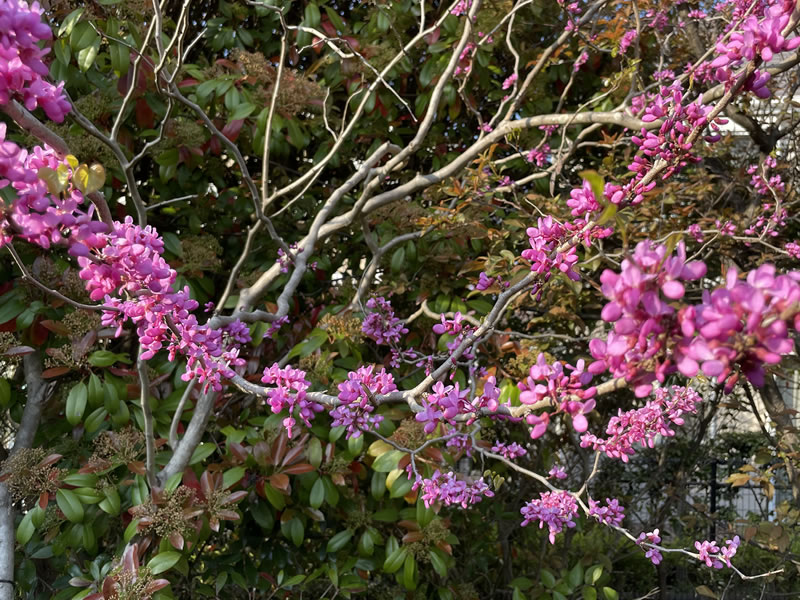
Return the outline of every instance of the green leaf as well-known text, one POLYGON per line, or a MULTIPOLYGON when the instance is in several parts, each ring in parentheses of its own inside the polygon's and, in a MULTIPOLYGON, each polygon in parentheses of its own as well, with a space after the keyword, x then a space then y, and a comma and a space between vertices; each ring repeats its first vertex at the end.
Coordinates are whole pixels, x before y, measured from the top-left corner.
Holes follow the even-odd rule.
POLYGON ((77 62, 81 71, 86 72, 94 63, 100 48, 100 39, 98 38, 89 46, 79 51, 77 55, 77 62))
POLYGON ((109 51, 111 58, 112 69, 117 77, 124 77, 127 73, 130 67, 130 52, 128 48, 121 44, 111 41, 109 43, 109 51))
POLYGON ((386 490, 386 481, 387 477, 385 473, 376 472, 372 474, 371 483, 371 494, 376 500, 382 497, 386 490))
POLYGON ((128 364, 132 361, 124 354, 119 354, 106 350, 97 350, 89 356, 88 361, 92 366, 99 367, 105 367, 110 366, 117 362, 122 362, 128 364))
POLYGON ((533 581, 525 577, 518 577, 511 581, 510 585, 524 591, 525 590, 529 589, 534 585, 533 581))
POLYGON ((290 520, 288 524, 289 536, 295 546, 299 547, 302 544, 304 536, 304 526, 301 520, 295 517, 290 520))
POLYGON ((595 588, 586 586, 582 590, 582 594, 583 600, 597 600, 597 592, 595 588))
POLYGON ((319 9, 317 5, 313 3, 310 3, 306 5, 304 13, 304 21, 307 26, 315 28, 319 26, 321 17, 319 9))
POLYGON ((71 34, 74 27, 84 11, 84 6, 71 12, 64 20, 58 30, 57 37, 67 36, 71 34))
POLYGON ((396 468, 399 461, 404 455, 405 453, 399 450, 391 450, 381 455, 373 462, 372 467, 373 470, 379 472, 389 472, 396 468))
POLYGON ((22 519, 16 531, 16 540, 21 545, 25 545, 32 537, 35 531, 35 527, 33 523, 33 512, 29 511, 22 519))
POLYGON ((171 568, 180 560, 181 556, 180 552, 170 551, 161 552, 151 559, 147 564, 147 566, 151 573, 155 575, 165 572, 171 568))
POLYGON ((306 449, 306 455, 309 463, 316 468, 321 464, 323 451, 320 440, 314 436, 308 443, 306 449))
POLYGON ((578 563, 571 569, 568 575, 567 580, 569 584, 572 588, 576 588, 583 580, 584 573, 582 565, 578 563))
POLYGON ((416 583, 417 567, 415 558, 413 553, 408 553, 404 562, 403 583, 407 590, 414 590, 416 587, 416 583))
POLYGON ((325 494, 325 486, 323 480, 320 478, 318 478, 312 487, 309 498, 309 505, 313 508, 317 509, 321 506, 324 500, 325 494))
POLYGON ((272 531, 275 521, 274 517, 271 510, 267 504, 259 502, 250 505, 250 512, 260 527, 266 531, 272 531))
POLYGON ((179 485, 181 481, 183 476, 183 472, 179 472, 172 475, 166 482, 164 487, 165 491, 170 492, 174 491, 179 485))
POLYGON ((548 588, 554 588, 556 581, 555 576, 549 571, 545 569, 541 569, 540 574, 540 578, 544 586, 548 588))
POLYGON ((189 462, 189 465, 193 465, 203 461, 216 451, 216 444, 209 442, 200 444, 195 450, 189 462))
POLYGON ((90 376, 88 385, 87 396, 90 406, 95 407, 99 406, 103 402, 104 398, 103 385, 99 378, 93 372, 90 376))
POLYGON ((231 114, 229 116, 229 122, 232 121, 244 119, 254 112, 257 106, 246 102, 238 104, 231 114))
POLYGON ((330 20, 333 24, 336 29, 340 32, 344 32, 346 27, 344 22, 338 13, 330 7, 326 6, 324 8, 330 20))
POLYGON ((70 44, 74 51, 80 51, 91 46, 96 42, 99 42, 99 38, 97 34, 91 26, 89 22, 84 21, 77 24, 72 30, 70 34, 70 44))
POLYGON ((386 557, 383 567, 383 570, 388 573, 393 573, 400 569, 403 565, 407 554, 407 549, 404 547, 398 547, 386 557))
POLYGON ((618 592, 613 589, 609 587, 605 586, 602 590, 606 600, 618 600, 619 596, 618 592))
POLYGON ((64 489, 59 489, 56 494, 57 504, 68 520, 74 523, 78 523, 82 521, 84 517, 84 511, 83 506, 77 495, 73 491, 64 489))
POLYGON ((11 395, 11 388, 8 380, 4 378, 0 378, 0 407, 6 407, 10 403, 11 395))
POLYGON ((238 482, 244 477, 245 473, 245 467, 239 466, 229 469, 223 473, 223 488, 227 489, 233 485, 238 482))
POLYGON ((390 265, 393 272, 397 272, 398 273, 402 271, 405 264, 405 249, 401 247, 401 248, 396 249, 392 256, 390 265))
POLYGON ((614 219, 617 213, 618 208, 616 204, 609 202, 605 207, 601 214, 596 220, 596 225, 602 225, 614 219))
POLYGON ((117 488, 112 486, 103 490, 105 497, 98 505, 100 509, 110 515, 115 516, 120 513, 121 505, 121 501, 117 488))
POLYGON ((100 407, 95 410, 85 419, 84 424, 87 433, 93 433, 99 429, 108 415, 108 411, 103 407, 100 407))
POLYGON ((432 566, 437 574, 442 577, 445 577, 447 573, 447 565, 444 559, 440 554, 442 551, 437 548, 431 548, 429 552, 430 561, 432 566))
POLYGON ((171 253, 178 257, 183 257, 183 253, 182 246, 181 242, 177 235, 171 232, 165 232, 163 235, 165 249, 171 253))
POLYGON ((588 585, 593 585, 599 580, 603 573, 603 565, 594 565, 586 570, 584 577, 584 582, 588 585))
POLYGON ((278 491, 273 488, 269 485, 265 485, 264 489, 267 499, 277 510, 281 510, 285 507, 286 501, 284 496, 278 491))
POLYGON ((358 549, 359 553, 363 556, 371 556, 374 552, 374 542, 369 532, 365 531, 361 536, 358 542, 358 549))
POLYGON ((0 325, 10 321, 18 316, 26 309, 26 305, 15 298, 0 305, 0 325))
POLYGON ((86 408, 88 397, 88 392, 87 387, 82 381, 71 388, 66 403, 65 412, 67 421, 73 426, 79 423, 83 417, 86 408))
POLYGON ((79 487, 94 487, 98 480, 98 476, 92 473, 74 473, 64 477, 62 481, 70 486, 79 487))
POLYGON ((340 532, 335 535, 329 540, 326 548, 328 553, 335 553, 346 545, 353 536, 353 532, 350 528, 340 532))
POLYGON ((413 484, 405 475, 402 475, 393 482, 390 493, 390 498, 399 498, 404 496, 410 492, 413 484))

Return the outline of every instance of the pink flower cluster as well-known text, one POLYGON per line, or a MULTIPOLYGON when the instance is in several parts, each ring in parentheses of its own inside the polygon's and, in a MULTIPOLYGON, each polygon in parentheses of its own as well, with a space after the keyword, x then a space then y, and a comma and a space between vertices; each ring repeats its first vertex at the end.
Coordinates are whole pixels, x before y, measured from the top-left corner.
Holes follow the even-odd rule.
MULTIPOLYGON (((517 385, 521 389, 520 400, 521 404, 535 404, 548 399, 558 412, 563 412, 571 416, 573 429, 579 432, 587 431, 588 423, 585 414, 593 410, 595 402, 592 398, 596 392, 595 386, 584 389, 592 379, 592 374, 584 370, 584 360, 579 360, 574 367, 556 360, 552 365, 548 364, 545 355, 540 352, 536 364, 530 368, 529 377, 517 385)), ((528 414, 525 421, 533 427, 530 437, 537 438, 545 433, 550 419, 550 414, 546 412, 539 415, 528 414)))
POLYGON ((729 391, 738 379, 738 373, 734 372, 737 366, 754 385, 761 386, 764 380, 764 364, 778 364, 782 355, 794 351, 794 342, 788 331, 790 323, 796 329, 800 328, 800 313, 797 308, 800 297, 800 272, 792 272, 786 275, 777 275, 773 265, 766 264, 748 273, 745 280, 740 280, 736 269, 732 267, 727 273, 725 285, 711 292, 705 291, 700 304, 682 309, 680 316, 680 326, 683 337, 676 347, 675 358, 678 370, 687 377, 694 377, 700 370, 708 377, 717 379, 729 391))
POLYGON ((412 490, 422 489, 421 498, 427 508, 438 502, 447 506, 452 505, 459 505, 463 508, 479 502, 485 497, 493 497, 494 494, 482 478, 470 483, 464 480, 458 479, 453 472, 442 473, 437 469, 430 478, 418 478, 412 486, 412 490))
POLYGON ((464 15, 468 13, 471 6, 472 2, 471 0, 459 0, 457 4, 451 9, 450 14, 456 16, 460 16, 464 15))
MULTIPOLYGON (((46 183, 36 174, 43 168, 66 170, 71 176, 71 169, 66 161, 59 159, 51 147, 36 147, 30 153, 5 138, 7 125, 0 123, 0 188, 12 185, 17 197, 0 212, 0 248, 15 237, 48 249, 53 245, 69 245, 71 254, 78 256, 87 254, 89 249, 103 245, 105 241, 101 234, 109 229, 104 223, 91 220, 95 208, 91 206, 83 212, 80 207, 84 200, 81 192, 70 186, 60 196, 50 195, 46 183)), ((0 207, 5 204, 0 199, 0 207)))
MULTIPOLYGON (((162 258, 163 241, 152 227, 142 228, 134 224, 130 216, 123 222, 115 222, 113 231, 102 235, 101 243, 90 252, 86 246, 79 256, 80 273, 93 300, 103 299, 106 306, 114 307, 117 311, 104 311, 102 317, 103 326, 116 327, 116 336, 121 335, 124 323, 129 320, 136 325, 138 336, 143 349, 142 358, 147 361, 167 344, 171 362, 179 353, 187 357, 187 368, 182 378, 186 381, 196 377, 205 389, 222 390, 221 379, 235 376, 235 368, 243 366, 246 362, 239 355, 240 344, 250 341, 249 329, 241 324, 234 322, 225 329, 212 329, 207 325, 198 323, 196 316, 191 314, 199 305, 190 296, 189 287, 176 291, 171 290, 177 274, 162 258)), ((73 244, 72 251, 81 246, 73 244)))
POLYGON ((740 544, 740 539, 738 535, 732 539, 726 540, 726 547, 718 547, 716 541, 696 541, 694 545, 698 552, 698 559, 709 567, 720 569, 727 565, 730 569, 731 565, 730 559, 735 555, 740 544))
POLYGON ((527 454, 527 450, 515 442, 507 445, 506 443, 497 441, 491 448, 491 451, 502 456, 509 460, 520 457, 527 454))
POLYGON ((692 387, 671 386, 671 394, 664 388, 656 388, 653 400, 648 400, 644 407, 624 412, 620 410, 617 416, 610 419, 606 431, 607 439, 599 438, 590 433, 584 433, 581 437, 581 447, 590 447, 594 450, 605 453, 608 457, 620 459, 624 462, 628 462, 630 456, 636 453, 633 447, 637 444, 653 448, 658 435, 666 437, 674 436, 675 432, 671 428, 671 423, 680 426, 684 424, 682 415, 686 413, 696 413, 696 406, 702 399, 692 387))
POLYGON ((563 530, 565 526, 569 528, 575 527, 574 519, 578 513, 578 506, 574 497, 568 491, 556 491, 554 492, 542 492, 539 499, 534 499, 528 502, 520 511, 524 518, 520 526, 527 526, 530 522, 538 521, 540 529, 547 525, 549 532, 549 539, 551 544, 555 544, 555 536, 563 530))
POLYGON ((537 227, 531 227, 526 230, 531 248, 522 251, 521 256, 531 262, 531 270, 544 275, 546 279, 550 279, 552 269, 558 269, 574 281, 579 280, 579 274, 573 269, 578 260, 576 248, 572 245, 564 252, 556 252, 560 245, 571 237, 571 231, 549 216, 538 218, 537 227))
MULTIPOLYGON (((727 41, 719 41, 716 46, 717 56, 711 63, 711 67, 716 69, 715 74, 718 81, 732 83, 733 71, 740 67, 743 61, 752 61, 758 59, 769 62, 775 54, 793 50, 800 46, 800 35, 788 40, 783 37, 782 32, 788 23, 795 8, 795 3, 791 0, 776 0, 765 3, 763 15, 750 14, 739 27, 731 33, 727 41)), ((746 82, 745 87, 761 98, 767 98, 771 94, 765 86, 770 77, 768 73, 757 71, 746 82)))
POLYGON ((433 326, 433 331, 440 335, 444 334, 457 335, 465 328, 465 324, 463 322, 463 316, 460 312, 456 312, 452 319, 448 319, 443 313, 440 318, 441 322, 433 326))
POLYGON ((580 217, 592 212, 598 211, 601 207, 596 198, 589 182, 584 179, 582 187, 571 190, 570 197, 566 203, 572 209, 571 214, 576 217, 580 217))
POLYGON ((619 54, 625 54, 639 35, 639 33, 634 29, 625 32, 619 42, 619 54))
POLYGON ((468 413, 473 411, 473 407, 467 400, 469 390, 460 390, 458 382, 453 386, 445 386, 442 382, 438 382, 433 385, 432 390, 422 401, 423 410, 415 415, 416 421, 425 423, 424 428, 425 433, 431 434, 442 421, 455 425, 455 417, 462 412, 468 413))
MULTIPOLYGON (((648 533, 641 532, 637 539, 636 543, 645 549, 645 544, 652 545, 656 545, 661 542, 661 538, 659 535, 659 529, 657 528, 648 533)), ((650 547, 646 549, 645 555, 654 565, 658 565, 664 558, 658 548, 650 547)))
POLYGON ((491 278, 487 276, 485 272, 481 272, 479 276, 479 280, 475 287, 476 290, 482 291, 486 290, 494 284, 496 278, 491 278))
POLYGON ((526 156, 526 161, 530 163, 535 163, 537 167, 543 167, 548 161, 551 151, 549 144, 545 142, 536 147, 529 150, 526 156))
POLYGON ((333 409, 330 413, 333 419, 332 427, 347 426, 346 438, 359 437, 363 431, 377 426, 383 419, 382 415, 373 414, 376 408, 373 398, 375 394, 387 394, 397 389, 391 374, 382 369, 379 373, 374 373, 374 365, 360 367, 357 371, 348 373, 348 379, 337 387, 341 390, 338 395, 341 404, 333 409))
POLYGON ((267 397, 273 413, 277 414, 288 409, 289 415, 282 421, 288 432, 289 438, 293 436, 292 428, 296 425, 295 414, 302 420, 307 427, 311 426, 311 421, 317 413, 322 411, 324 407, 320 404, 309 400, 306 393, 311 384, 305 378, 305 371, 288 367, 281 368, 277 362, 270 367, 265 367, 261 381, 276 388, 267 391, 267 397))
POLYGON ((402 336, 408 333, 408 329, 404 327, 403 321, 396 317, 390 302, 382 297, 377 297, 368 299, 366 306, 370 311, 364 319, 362 326, 362 332, 368 337, 380 344, 390 345, 399 343, 402 336))
POLYGON ((36 1, 31 6, 23 0, 4 0, 0 5, 0 105, 8 104, 15 96, 20 98, 28 110, 34 110, 38 107, 42 108, 51 120, 61 123, 70 109, 70 105, 63 95, 63 82, 55 86, 45 80, 49 70, 42 60, 49 50, 39 47, 39 42, 49 40, 53 37, 50 27, 42 21, 43 10, 36 1))
POLYGON ((559 465, 553 465, 548 473, 548 478, 556 479, 561 480, 566 479, 568 476, 567 472, 559 465))
POLYGON ((609 525, 619 527, 621 526, 625 516, 624 509, 616 498, 612 499, 606 498, 606 506, 601 506, 597 500, 589 499, 589 516, 593 517, 605 525, 609 525))
POLYGON ((684 104, 686 96, 680 83, 676 81, 668 86, 661 86, 657 93, 647 94, 647 98, 638 97, 632 104, 637 114, 642 106, 642 102, 646 101, 641 119, 647 123, 662 120, 659 130, 651 131, 643 128, 640 136, 632 136, 632 141, 641 148, 641 154, 637 154, 628 169, 636 173, 633 181, 626 185, 626 190, 634 196, 633 204, 640 202, 642 194, 650 190, 655 186, 655 181, 642 185, 638 183, 652 167, 652 161, 659 159, 667 161, 669 165, 662 175, 662 179, 666 179, 679 171, 690 162, 696 162, 700 159, 691 153, 692 145, 687 139, 693 130, 700 130, 709 126, 713 132, 704 138, 708 143, 720 140, 719 127, 728 121, 718 117, 709 122, 707 117, 712 112, 712 106, 702 104, 700 98, 692 102, 684 104))
POLYGON ((651 393, 652 383, 657 379, 662 382, 669 371, 670 361, 665 357, 669 335, 674 329, 676 312, 668 301, 681 299, 685 292, 683 282, 701 279, 706 273, 705 264, 699 261, 687 262, 685 247, 681 241, 676 256, 667 256, 666 246, 656 246, 647 240, 637 245, 633 256, 623 261, 620 275, 608 269, 601 276, 603 295, 610 300, 601 312, 602 319, 614 324, 614 330, 608 333, 606 340, 593 339, 588 346, 595 361, 588 370, 595 374, 608 370, 616 377, 624 377, 639 398, 651 393))
POLYGON ((785 185, 780 174, 769 175, 770 170, 777 168, 777 161, 774 157, 768 156, 763 163, 763 174, 758 172, 758 165, 750 165, 746 172, 751 175, 751 183, 758 194, 767 196, 771 194, 770 190, 774 190, 777 194, 785 192, 785 185))

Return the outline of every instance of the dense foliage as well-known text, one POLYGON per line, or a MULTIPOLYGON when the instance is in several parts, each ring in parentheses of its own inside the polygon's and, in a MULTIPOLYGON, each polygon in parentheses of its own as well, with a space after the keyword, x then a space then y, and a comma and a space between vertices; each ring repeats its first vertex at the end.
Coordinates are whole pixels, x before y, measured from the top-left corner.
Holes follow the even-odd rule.
POLYGON ((689 592, 711 597, 797 593, 800 564, 800 449, 791 401, 797 369, 794 340, 800 327, 800 240, 796 207, 799 8, 790 0, 567 2, 550 0, 426 2, 64 0, 0 0, 0 369, 0 598, 284 598, 631 598, 689 592), (735 501, 750 491, 761 505, 737 513, 735 501))

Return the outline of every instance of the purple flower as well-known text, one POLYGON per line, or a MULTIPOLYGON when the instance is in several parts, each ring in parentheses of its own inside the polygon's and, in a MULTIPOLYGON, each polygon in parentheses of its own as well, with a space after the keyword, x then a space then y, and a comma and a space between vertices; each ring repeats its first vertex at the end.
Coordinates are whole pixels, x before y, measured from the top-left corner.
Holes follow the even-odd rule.
POLYGON ((525 505, 520 511, 524 518, 521 524, 523 527, 534 521, 538 521, 540 529, 547 525, 549 532, 549 539, 551 544, 555 544, 555 536, 563 530, 565 526, 569 528, 575 527, 574 519, 578 512, 578 506, 576 500, 569 492, 562 491, 540 493, 540 498, 532 500, 525 505))

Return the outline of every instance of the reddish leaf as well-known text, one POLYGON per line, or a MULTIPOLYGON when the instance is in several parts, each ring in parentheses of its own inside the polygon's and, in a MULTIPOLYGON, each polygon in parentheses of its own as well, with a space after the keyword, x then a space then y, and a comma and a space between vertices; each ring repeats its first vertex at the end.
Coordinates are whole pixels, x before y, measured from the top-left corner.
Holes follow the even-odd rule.
POLYGON ((20 345, 22 346, 16 346, 11 348, 5 352, 6 355, 11 356, 17 356, 26 355, 35 352, 35 349, 29 346, 20 345))
POLYGON ((243 119, 237 119, 227 124, 223 127, 222 132, 230 141, 235 142, 237 139, 242 128, 244 121, 243 119))
POLYGON ((276 465, 280 464, 286 452, 288 443, 288 437, 286 431, 284 430, 273 443, 271 450, 272 460, 272 464, 276 465))
POLYGON ((138 126, 144 129, 151 129, 154 127, 155 117, 154 113, 144 98, 138 98, 136 104, 136 118, 138 126))
POLYGON ((38 466, 42 467, 50 465, 55 463, 62 458, 62 454, 55 454, 55 453, 47 456, 38 463, 38 466))
POLYGON ((264 441, 258 441, 253 447, 253 456, 257 464, 261 466, 267 466, 271 455, 269 445, 264 441))
POLYGON ((169 540, 173 547, 179 550, 183 550, 185 542, 183 536, 178 532, 172 532, 169 536, 169 540))
POLYGON ((296 474, 294 475, 310 472, 315 470, 314 466, 308 463, 298 463, 283 469, 283 472, 289 474, 296 474))
POLYGON ((71 369, 69 367, 65 367, 55 367, 46 369, 42 373, 42 377, 45 379, 50 379, 58 377, 69 373, 71 369))
POLYGON ((127 468, 133 473, 144 476, 146 473, 146 469, 143 461, 134 461, 127 464, 127 468))
POLYGON ((240 462, 244 462, 247 458, 249 454, 246 448, 239 443, 235 442, 229 442, 228 445, 231 452, 238 460, 240 462))
POLYGON ((283 473, 277 473, 269 477, 270 484, 275 488, 284 492, 287 492, 289 488, 289 479, 287 475, 283 473))
POLYGON ((40 495, 38 502, 39 506, 42 510, 46 509, 49 501, 49 493, 45 492, 40 495))
POLYGON ((442 453, 440 449, 430 446, 423 451, 423 454, 434 461, 438 463, 443 462, 444 458, 442 453))
POLYGON ((305 450, 305 443, 309 437, 307 433, 298 441, 296 445, 291 448, 286 454, 282 462, 283 465, 291 464, 297 461, 304 452, 305 450))
POLYGON ((165 579, 156 579, 148 584, 144 590, 144 593, 149 595, 167 586, 170 582, 165 579))
POLYGON ((69 330, 60 322, 55 321, 47 319, 40 322, 40 325, 46 329, 63 337, 69 337, 69 330))
POLYGON ((225 504, 238 503, 248 495, 248 491, 240 491, 234 492, 228 495, 224 503, 225 504))
POLYGON ((403 528, 409 531, 420 531, 420 526, 416 521, 408 520, 402 520, 397 523, 398 526, 403 528))
POLYGON ((424 534, 419 531, 413 531, 404 535, 402 539, 402 543, 411 543, 419 541, 424 538, 424 534))

